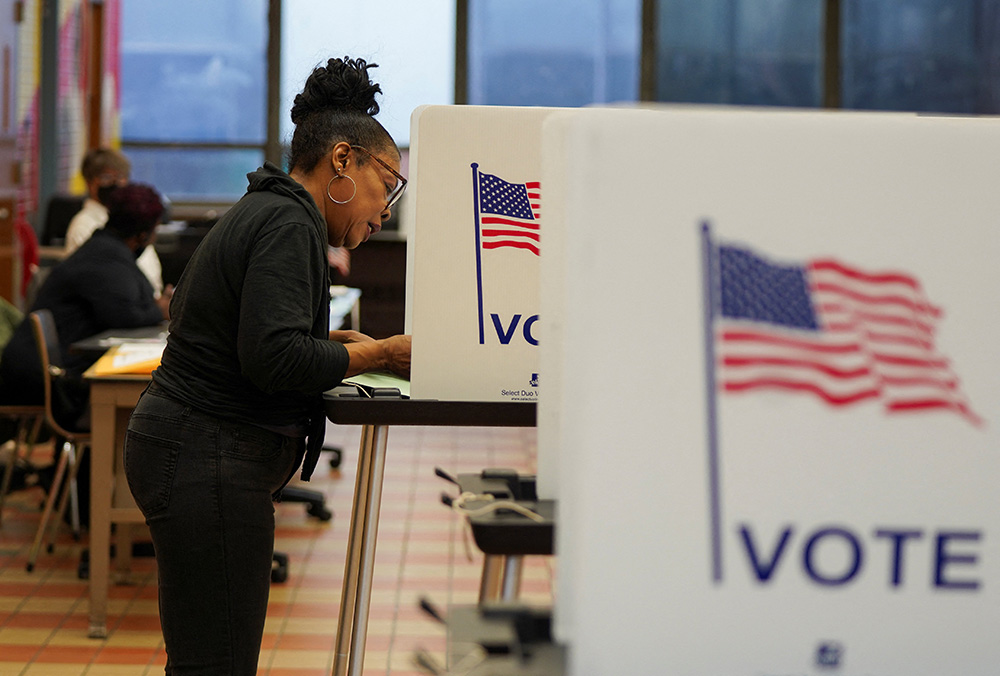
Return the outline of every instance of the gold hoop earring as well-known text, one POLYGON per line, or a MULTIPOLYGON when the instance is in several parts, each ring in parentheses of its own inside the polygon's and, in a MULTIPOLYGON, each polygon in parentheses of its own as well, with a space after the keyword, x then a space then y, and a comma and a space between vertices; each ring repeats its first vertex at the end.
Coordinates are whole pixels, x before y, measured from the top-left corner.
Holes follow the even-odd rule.
POLYGON ((356 183, 353 178, 345 174, 337 174, 329 180, 326 191, 327 195, 332 202, 341 205, 346 204, 352 201, 356 195, 357 189, 356 183), (341 178, 346 178, 351 181, 354 190, 352 194, 348 199, 343 201, 333 198, 330 192, 330 188, 334 180, 341 178))

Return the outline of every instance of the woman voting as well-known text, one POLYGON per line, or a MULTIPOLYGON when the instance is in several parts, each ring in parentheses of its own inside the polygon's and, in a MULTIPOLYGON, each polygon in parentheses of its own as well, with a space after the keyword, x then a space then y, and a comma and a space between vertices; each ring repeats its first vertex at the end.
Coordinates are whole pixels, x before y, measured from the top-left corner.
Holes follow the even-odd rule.
POLYGON ((329 331, 328 246, 353 249, 379 230, 407 184, 400 174, 400 154, 391 136, 373 116, 380 110, 374 96, 382 91, 367 73, 375 65, 347 57, 331 60, 311 73, 290 112, 295 126, 287 173, 269 163, 249 175, 248 191, 212 228, 184 270, 172 299, 169 336, 162 360, 129 423, 125 447, 125 468, 129 486, 150 528, 158 569, 160 619, 167 651, 167 675, 255 675, 266 613, 275 527, 273 499, 301 465, 306 479, 315 465, 325 424, 320 396, 348 376, 381 368, 409 377, 410 336, 375 340, 354 331, 329 331))

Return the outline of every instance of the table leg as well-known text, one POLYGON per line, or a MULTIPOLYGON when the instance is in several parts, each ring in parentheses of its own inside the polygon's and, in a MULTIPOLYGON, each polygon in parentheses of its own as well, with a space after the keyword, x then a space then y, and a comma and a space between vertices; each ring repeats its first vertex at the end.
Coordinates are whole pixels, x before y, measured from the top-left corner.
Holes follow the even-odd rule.
POLYGON ((362 676, 365 653, 369 612, 377 538, 378 523, 386 454, 388 427, 384 425, 378 425, 374 427, 371 441, 372 455, 367 494, 367 500, 357 594, 354 611, 353 632, 349 669, 350 676, 362 676))
POLYGON ((132 563, 133 525, 119 522, 116 526, 114 534, 115 548, 114 564, 115 568, 114 582, 118 584, 132 584, 132 577, 131 573, 132 563))
POLYGON ((358 580, 367 508, 368 487, 370 482, 371 460, 373 453, 371 446, 374 430, 373 426, 365 425, 362 429, 351 521, 340 606, 334 668, 333 672, 334 676, 343 676, 347 673, 354 626, 354 612, 357 595, 358 580))
POLYGON ((523 561, 523 556, 517 555, 506 556, 503 576, 501 593, 500 597, 504 601, 512 602, 518 600, 522 575, 523 561))
POLYGON ((89 577, 90 605, 88 637, 93 638, 104 638, 108 635, 106 627, 110 558, 111 509, 116 428, 116 408, 113 402, 96 401, 92 400, 91 475, 91 497, 89 547, 89 577))
POLYGON ((479 600, 480 605, 499 599, 504 566, 504 557, 500 555, 485 554, 484 559, 480 585, 479 600))

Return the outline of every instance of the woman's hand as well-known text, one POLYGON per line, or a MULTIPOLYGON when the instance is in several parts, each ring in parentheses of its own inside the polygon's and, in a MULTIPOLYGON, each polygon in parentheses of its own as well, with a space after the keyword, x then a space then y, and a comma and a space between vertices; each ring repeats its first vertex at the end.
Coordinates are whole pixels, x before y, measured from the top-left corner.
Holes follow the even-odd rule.
POLYGON ((397 335, 382 340, 386 354, 386 358, 387 362, 385 368, 397 375, 408 380, 410 376, 411 344, 411 336, 407 335, 397 335))
POLYGON ((351 376, 370 371, 387 370, 401 377, 408 379, 410 375, 411 335, 398 335, 378 340, 354 331, 332 331, 331 338, 345 344, 350 357, 350 361, 345 377, 351 376))

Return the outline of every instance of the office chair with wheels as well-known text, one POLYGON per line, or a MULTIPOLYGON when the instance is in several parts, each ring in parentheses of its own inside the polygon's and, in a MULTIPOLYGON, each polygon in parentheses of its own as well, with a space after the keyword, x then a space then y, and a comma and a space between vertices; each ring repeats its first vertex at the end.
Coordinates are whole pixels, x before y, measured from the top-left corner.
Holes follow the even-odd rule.
POLYGON ((297 485, 288 485, 283 488, 281 494, 281 502, 287 502, 302 503, 306 504, 306 511, 308 515, 316 518, 324 522, 332 519, 333 515, 332 511, 327 508, 325 504, 325 495, 320 491, 297 485))
POLYGON ((55 532, 68 504, 71 509, 71 521, 74 537, 79 540, 80 531, 79 504, 76 477, 82 455, 90 441, 90 433, 67 429, 56 420, 53 411, 53 386, 56 380, 65 375, 53 314, 48 310, 39 310, 29 315, 38 350, 43 374, 45 419, 55 435, 62 443, 51 487, 48 494, 40 523, 33 542, 26 568, 29 572, 33 570, 40 549, 46 538, 50 520, 52 520, 51 535, 46 550, 51 552, 55 532))
MULTIPOLYGON (((324 494, 320 491, 299 486, 287 486, 282 489, 281 496, 281 502, 288 502, 305 503, 307 514, 324 522, 331 520, 334 513, 326 507, 324 494)), ((287 553, 275 550, 272 555, 271 581, 275 583, 286 583, 289 573, 289 561, 287 553)))
MULTIPOLYGON (((281 491, 281 502, 305 503, 307 514, 323 522, 330 521, 333 517, 333 512, 325 505, 325 495, 320 491, 299 485, 287 485, 281 491)), ((272 561, 271 581, 277 583, 282 583, 286 581, 289 573, 288 566, 288 556, 285 552, 274 551, 272 561)), ((323 451, 333 451, 334 457, 330 459, 331 469, 339 467, 343 452, 338 448, 331 446, 324 446, 323 451)))

